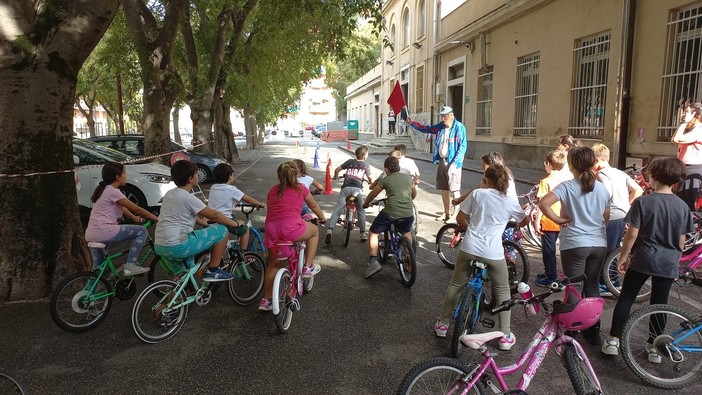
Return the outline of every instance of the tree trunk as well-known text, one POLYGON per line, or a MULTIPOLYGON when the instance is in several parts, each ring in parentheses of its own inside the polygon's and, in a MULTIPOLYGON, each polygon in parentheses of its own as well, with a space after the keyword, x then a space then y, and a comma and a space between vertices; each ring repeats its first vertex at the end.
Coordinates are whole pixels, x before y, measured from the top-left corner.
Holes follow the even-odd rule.
POLYGON ((196 103, 190 103, 191 114, 191 118, 193 125, 193 145, 202 144, 194 148, 194 151, 202 153, 209 153, 213 152, 212 132, 213 124, 211 106, 211 102, 210 100, 207 108, 200 106, 196 103))
POLYGON ((220 155, 232 164, 239 164, 241 162, 235 142, 232 130, 230 111, 231 105, 223 99, 221 94, 215 94, 213 100, 213 112, 215 124, 215 154, 220 155))
POLYGON ((245 108, 243 112, 246 134, 246 148, 256 148, 257 144, 256 134, 257 128, 257 124, 256 120, 255 113, 252 109, 245 108))
POLYGON ((178 106, 174 106, 172 113, 173 125, 173 131, 174 139, 178 144, 182 144, 182 142, 179 129, 179 113, 180 107, 178 106))

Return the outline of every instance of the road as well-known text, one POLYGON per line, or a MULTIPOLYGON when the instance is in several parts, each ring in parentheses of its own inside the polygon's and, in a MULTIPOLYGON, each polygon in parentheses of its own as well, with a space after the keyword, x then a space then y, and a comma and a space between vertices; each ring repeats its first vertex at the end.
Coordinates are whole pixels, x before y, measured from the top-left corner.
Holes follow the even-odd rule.
MULTIPOLYGON (((132 332, 130 317, 133 301, 116 301, 106 320, 94 330, 79 334, 68 333, 55 326, 50 318, 46 301, 0 305, 0 366, 13 370, 27 382, 35 394, 91 394, 98 391, 106 394, 209 393, 256 394, 390 394, 395 392, 403 376, 412 366, 429 357, 448 355, 448 340, 434 337, 433 327, 451 272, 439 262, 434 251, 434 236, 442 223, 433 220, 441 208, 439 195, 432 187, 436 169, 431 163, 416 161, 423 176, 417 201, 420 217, 417 283, 410 289, 401 286, 397 271, 389 265, 368 281, 363 278, 368 259, 367 244, 360 243, 356 233, 347 249, 338 236, 330 246, 320 245, 317 262, 323 267, 312 292, 301 299, 302 310, 294 315, 291 331, 284 335, 277 334, 270 314, 258 312, 255 305, 242 307, 230 300, 226 292, 219 292, 205 308, 192 305, 183 329, 173 338, 161 344, 149 345, 140 342, 132 332)), ((312 167, 315 143, 305 139, 300 147, 285 141, 241 153, 246 162, 235 166, 236 185, 247 194, 262 200, 275 181, 275 169, 280 162, 300 157, 312 167)), ((658 391, 646 385, 630 372, 621 358, 608 358, 592 347, 584 345, 607 393, 650 394, 658 391)), ((547 357, 528 390, 535 394, 564 394, 573 392, 559 358, 552 352, 547 357)), ((511 322, 519 343, 511 352, 498 352, 497 363, 510 364, 516 359, 541 322, 541 318, 530 318, 515 312, 511 322)), ((314 179, 324 183, 324 165, 329 154, 334 168, 351 156, 332 145, 322 143, 319 156, 320 169, 310 169, 314 179)), ((691 311, 699 311, 700 287, 673 290, 670 301, 691 311)), ((540 253, 528 246, 532 277, 542 269, 540 253)), ((318 200, 328 217, 336 200, 336 194, 319 196, 318 200)), ((463 190, 480 182, 480 174, 464 171, 463 190)), ((609 328, 614 300, 608 299, 603 317, 603 329, 609 328)), ((371 156, 368 161, 375 175, 379 174, 384 156, 371 156)), ((464 352, 460 358, 466 363, 479 361, 477 352, 464 352)), ((699 386, 691 385, 675 394, 697 394, 699 386)), ((531 185, 517 184, 518 193, 526 192, 531 185)), ((263 218, 261 213, 253 220, 262 225, 263 218)), ((338 180, 333 186, 336 193, 341 185, 338 180)))

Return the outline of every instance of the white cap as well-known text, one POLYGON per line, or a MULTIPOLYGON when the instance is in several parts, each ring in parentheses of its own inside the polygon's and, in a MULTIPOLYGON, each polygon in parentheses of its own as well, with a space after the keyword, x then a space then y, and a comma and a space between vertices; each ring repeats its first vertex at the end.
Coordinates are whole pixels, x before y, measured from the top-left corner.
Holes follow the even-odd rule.
POLYGON ((439 114, 440 115, 445 115, 453 112, 452 108, 448 106, 443 106, 440 111, 439 114))

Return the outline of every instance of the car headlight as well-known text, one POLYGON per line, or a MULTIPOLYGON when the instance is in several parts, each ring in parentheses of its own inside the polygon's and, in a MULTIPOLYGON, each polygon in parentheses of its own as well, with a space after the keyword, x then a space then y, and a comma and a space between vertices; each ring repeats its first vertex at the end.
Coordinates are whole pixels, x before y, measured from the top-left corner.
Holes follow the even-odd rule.
POLYGON ((172 181, 172 177, 167 175, 156 173, 140 173, 143 174, 148 181, 156 183, 168 184, 172 181))

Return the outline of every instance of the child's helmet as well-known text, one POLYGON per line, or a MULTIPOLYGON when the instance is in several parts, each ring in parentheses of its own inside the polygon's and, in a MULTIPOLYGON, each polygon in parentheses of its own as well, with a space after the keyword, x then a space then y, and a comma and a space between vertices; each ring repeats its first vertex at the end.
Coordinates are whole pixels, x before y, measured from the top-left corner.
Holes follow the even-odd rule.
POLYGON ((604 303, 604 299, 599 297, 590 297, 582 299, 576 303, 571 304, 563 303, 554 303, 553 310, 553 314, 561 328, 565 330, 581 330, 589 328, 599 321, 603 310, 604 303))

